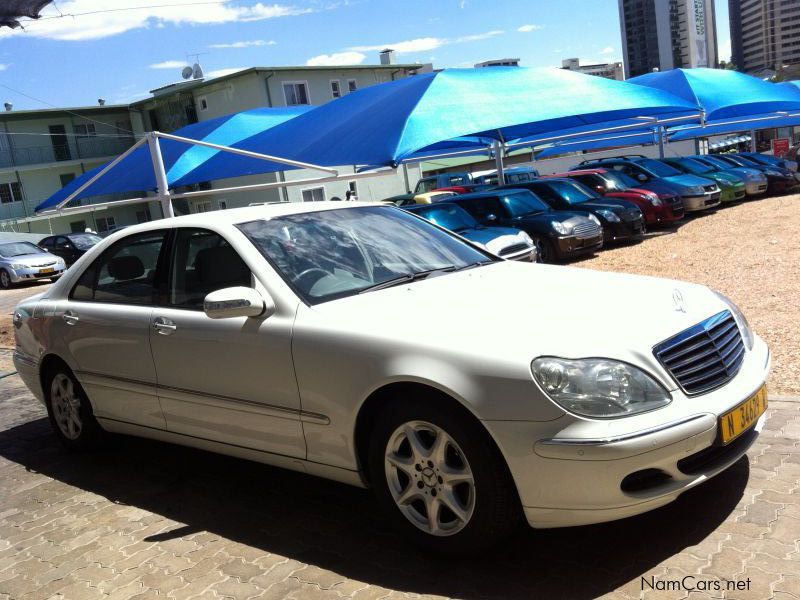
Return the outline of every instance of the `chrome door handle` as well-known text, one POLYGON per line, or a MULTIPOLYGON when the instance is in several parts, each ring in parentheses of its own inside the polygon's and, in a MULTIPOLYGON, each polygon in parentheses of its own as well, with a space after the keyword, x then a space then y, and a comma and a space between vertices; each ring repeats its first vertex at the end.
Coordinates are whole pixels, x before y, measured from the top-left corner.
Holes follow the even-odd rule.
POLYGON ((152 325, 153 329, 157 331, 157 333, 164 335, 169 335, 173 333, 177 330, 177 326, 174 322, 169 319, 162 317, 158 317, 153 320, 152 325))
POLYGON ((78 323, 80 319, 74 311, 68 310, 62 315, 62 319, 69 325, 74 325, 78 323))

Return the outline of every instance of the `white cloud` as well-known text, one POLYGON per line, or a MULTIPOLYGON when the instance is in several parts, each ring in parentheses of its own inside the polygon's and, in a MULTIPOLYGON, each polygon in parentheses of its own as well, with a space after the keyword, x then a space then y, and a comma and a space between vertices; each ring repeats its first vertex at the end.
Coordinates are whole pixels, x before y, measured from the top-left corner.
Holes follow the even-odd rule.
POLYGON ((251 47, 272 46, 278 44, 273 40, 251 40, 249 41, 240 41, 227 43, 212 44, 208 47, 218 49, 229 49, 227 48, 235 49, 251 47))
POLYGON ((602 55, 611 55, 615 53, 615 49, 610 46, 608 46, 604 48, 598 52, 602 55))
POLYGON ((728 62, 732 59, 732 48, 730 39, 722 40, 719 45, 718 54, 718 60, 722 60, 728 62))
POLYGON ((249 67, 234 67, 232 68, 226 68, 214 70, 204 73, 204 79, 211 79, 224 76, 244 70, 249 67))
POLYGON ((311 58, 306 61, 306 66, 328 66, 351 65, 361 64, 365 60, 366 55, 360 52, 352 51, 346 51, 344 52, 334 53, 329 55, 325 54, 319 55, 311 58))
POLYGON ((161 62, 157 63, 151 64, 150 63, 149 68, 154 69, 175 69, 187 66, 187 61, 175 60, 170 60, 161 62))
POLYGON ((533 24, 526 24, 519 27, 516 31, 524 33, 543 29, 544 27, 543 25, 533 24))
POLYGON ((6 64, 0 63, 0 71, 4 71, 7 70, 10 65, 6 64))
POLYGON ((361 52, 378 51, 388 48, 395 50, 399 54, 407 54, 431 51, 442 46, 453 44, 463 43, 482 40, 494 37, 506 33, 502 30, 493 30, 484 33, 462 36, 455 38, 445 38, 431 37, 419 38, 398 42, 364 46, 356 46, 347 48, 348 51, 361 52))
POLYGON ((20 35, 68 41, 75 41, 105 38, 136 29, 152 27, 162 27, 166 24, 177 25, 206 25, 234 22, 248 22, 304 14, 313 11, 291 5, 258 3, 250 5, 241 5, 242 0, 222 0, 217 4, 208 4, 193 10, 184 0, 159 0, 158 4, 150 0, 132 0, 126 3, 126 10, 110 10, 108 0, 63 0, 58 3, 58 9, 52 5, 42 10, 42 17, 57 17, 53 18, 43 18, 37 21, 24 20, 24 29, 0 28, 0 37, 20 35), (59 9, 65 16, 59 18, 59 9))

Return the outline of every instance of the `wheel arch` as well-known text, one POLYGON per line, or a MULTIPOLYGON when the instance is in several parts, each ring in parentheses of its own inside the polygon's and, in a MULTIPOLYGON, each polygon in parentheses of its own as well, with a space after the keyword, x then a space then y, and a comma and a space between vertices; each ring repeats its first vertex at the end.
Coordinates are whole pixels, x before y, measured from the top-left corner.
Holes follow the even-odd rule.
POLYGON ((54 353, 48 353, 40 360, 39 369, 39 380, 45 399, 48 397, 49 391, 46 385, 46 380, 49 375, 55 368, 62 367, 67 369, 74 377, 74 372, 68 363, 58 355, 54 353))

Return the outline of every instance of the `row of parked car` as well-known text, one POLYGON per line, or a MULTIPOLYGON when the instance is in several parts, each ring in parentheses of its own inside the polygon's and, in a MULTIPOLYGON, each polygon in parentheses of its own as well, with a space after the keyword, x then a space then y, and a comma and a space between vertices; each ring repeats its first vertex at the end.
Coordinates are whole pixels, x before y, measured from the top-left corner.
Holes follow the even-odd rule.
POLYGON ((414 193, 392 197, 387 200, 460 235, 504 258, 540 262, 562 262, 600 249, 604 244, 641 240, 647 228, 675 223, 690 213, 712 211, 721 205, 789 191, 800 185, 797 162, 757 153, 672 157, 658 160, 639 155, 633 155, 585 160, 566 172, 542 176, 531 167, 518 167, 506 170, 504 184, 499 186, 496 175, 485 174, 473 179, 466 173, 444 173, 420 179, 414 193))

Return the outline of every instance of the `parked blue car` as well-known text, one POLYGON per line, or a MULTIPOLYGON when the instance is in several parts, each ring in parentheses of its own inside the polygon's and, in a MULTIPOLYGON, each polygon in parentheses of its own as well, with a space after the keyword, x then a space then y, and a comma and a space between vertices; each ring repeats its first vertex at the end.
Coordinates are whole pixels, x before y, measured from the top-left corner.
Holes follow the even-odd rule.
POLYGON ((577 170, 589 168, 602 168, 620 171, 638 181, 637 187, 653 191, 657 193, 671 193, 679 195, 683 200, 685 212, 705 210, 719 206, 721 201, 721 191, 717 183, 710 179, 690 174, 683 173, 671 166, 657 160, 639 155, 626 156, 586 160, 570 170, 577 170))
POLYGON ((794 173, 798 172, 798 164, 796 161, 755 152, 741 152, 737 154, 755 161, 765 166, 776 166, 790 171, 794 173))

